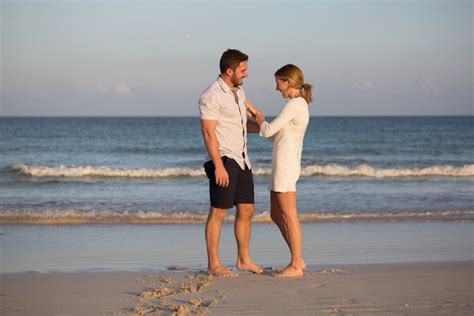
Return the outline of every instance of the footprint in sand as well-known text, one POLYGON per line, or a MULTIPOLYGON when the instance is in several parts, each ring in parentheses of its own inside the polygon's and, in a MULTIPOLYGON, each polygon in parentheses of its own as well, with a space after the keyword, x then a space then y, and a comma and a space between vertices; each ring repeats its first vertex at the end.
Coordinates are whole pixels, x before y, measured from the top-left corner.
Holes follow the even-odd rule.
POLYGON ((142 298, 146 299, 151 298, 159 298, 165 296, 172 295, 175 293, 172 290, 163 286, 160 286, 160 287, 154 290, 147 291, 143 292, 139 295, 141 299, 142 298))
POLYGON ((221 299, 225 299, 226 298, 228 293, 227 292, 227 291, 220 289, 217 290, 218 295, 221 299))
POLYGON ((170 277, 163 277, 159 279, 159 281, 166 284, 173 285, 177 283, 177 281, 176 281, 170 277))
POLYGON ((209 311, 209 306, 219 304, 219 300, 216 298, 225 298, 227 294, 226 291, 218 290, 219 297, 217 295, 212 299, 206 300, 201 297, 191 298, 186 304, 182 304, 182 300, 182 296, 197 293, 213 284, 214 278, 208 275, 203 275, 195 274, 186 277, 185 281, 180 283, 169 277, 162 276, 158 278, 159 287, 155 289, 143 292, 139 295, 140 301, 144 299, 161 299, 155 306, 149 304, 136 307, 130 310, 132 314, 140 316, 152 313, 158 313, 162 312, 173 315, 186 315, 190 314, 197 315, 206 315, 209 311), (181 301, 181 304, 176 304, 169 300, 181 301), (174 287, 167 287, 163 284, 167 284, 168 286, 175 285, 174 287))
POLYGON ((337 308, 333 307, 334 308, 331 308, 323 310, 323 312, 328 313, 338 313, 341 311, 337 308))
POLYGON ((140 316, 145 315, 149 313, 153 312, 157 309, 155 307, 151 306, 136 306, 138 307, 134 307, 131 311, 133 314, 134 315, 140 316))
POLYGON ((199 277, 190 276, 187 281, 181 283, 181 293, 191 293, 198 292, 202 289, 206 288, 210 286, 214 280, 212 276, 205 276, 199 277))

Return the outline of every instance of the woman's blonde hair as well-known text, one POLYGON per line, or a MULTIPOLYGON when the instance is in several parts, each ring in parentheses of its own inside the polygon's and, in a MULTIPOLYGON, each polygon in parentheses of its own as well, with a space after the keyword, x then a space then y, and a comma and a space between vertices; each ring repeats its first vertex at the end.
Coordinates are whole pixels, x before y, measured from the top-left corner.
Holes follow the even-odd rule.
POLYGON ((309 105, 312 101, 312 90, 313 88, 311 84, 304 82, 304 75, 302 71, 296 66, 291 64, 287 64, 279 69, 275 72, 275 77, 289 82, 289 86, 296 89, 300 90, 303 97, 309 105))

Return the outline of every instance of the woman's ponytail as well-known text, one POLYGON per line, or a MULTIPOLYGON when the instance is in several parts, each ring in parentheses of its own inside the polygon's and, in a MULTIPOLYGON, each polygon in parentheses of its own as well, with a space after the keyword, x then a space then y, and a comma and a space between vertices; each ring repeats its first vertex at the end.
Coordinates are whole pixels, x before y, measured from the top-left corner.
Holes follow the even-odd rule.
POLYGON ((303 97, 309 105, 311 103, 313 99, 312 96, 312 91, 313 87, 311 84, 305 83, 304 83, 301 89, 301 92, 303 97))

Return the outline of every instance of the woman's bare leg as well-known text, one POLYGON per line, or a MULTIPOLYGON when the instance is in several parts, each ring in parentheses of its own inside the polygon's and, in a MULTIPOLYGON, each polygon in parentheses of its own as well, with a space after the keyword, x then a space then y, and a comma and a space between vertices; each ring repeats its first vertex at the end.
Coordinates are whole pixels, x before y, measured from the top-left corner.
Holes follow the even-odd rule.
MULTIPOLYGON (((291 249, 289 241, 288 232, 286 225, 283 219, 282 210, 279 201, 278 203, 277 193, 273 191, 270 191, 271 213, 271 218, 276 225, 277 225, 285 241, 290 249, 291 249)), ((301 260, 303 263, 303 269, 306 269, 306 264, 303 258, 301 256, 301 260)))
POLYGON ((304 262, 302 259, 302 237, 301 228, 297 214, 296 203, 296 192, 275 192, 276 199, 281 209, 281 218, 287 232, 287 242, 289 245, 291 253, 291 261, 289 265, 278 273, 279 276, 303 276, 304 262))
POLYGON ((291 246, 290 245, 288 241, 288 233, 284 221, 283 223, 282 212, 283 212, 278 201, 276 194, 276 192, 272 191, 270 191, 270 196, 271 214, 270 214, 272 221, 276 224, 280 231, 284 239, 288 246, 289 247, 291 246))

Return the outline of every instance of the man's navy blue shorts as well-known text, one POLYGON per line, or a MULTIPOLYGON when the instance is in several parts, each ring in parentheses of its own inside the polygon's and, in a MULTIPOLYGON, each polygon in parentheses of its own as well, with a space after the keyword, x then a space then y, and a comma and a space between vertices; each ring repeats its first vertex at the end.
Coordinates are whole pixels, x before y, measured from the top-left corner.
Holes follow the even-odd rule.
POLYGON ((225 168, 229 176, 229 185, 226 187, 221 187, 217 186, 215 176, 215 167, 212 161, 209 161, 204 164, 206 174, 209 179, 209 187, 211 206, 217 208, 228 209, 233 207, 233 206, 241 203, 246 204, 254 204, 254 187, 252 170, 246 167, 243 171, 235 160, 225 156, 221 158, 225 168))

